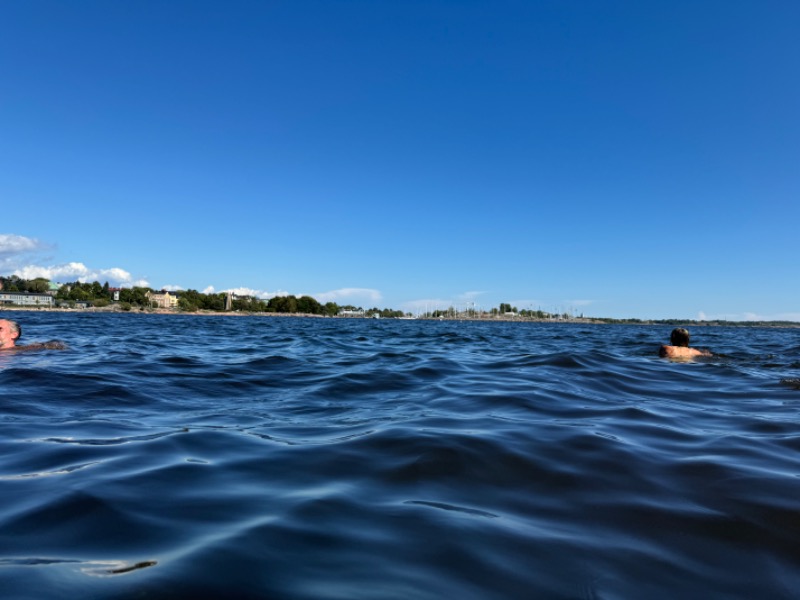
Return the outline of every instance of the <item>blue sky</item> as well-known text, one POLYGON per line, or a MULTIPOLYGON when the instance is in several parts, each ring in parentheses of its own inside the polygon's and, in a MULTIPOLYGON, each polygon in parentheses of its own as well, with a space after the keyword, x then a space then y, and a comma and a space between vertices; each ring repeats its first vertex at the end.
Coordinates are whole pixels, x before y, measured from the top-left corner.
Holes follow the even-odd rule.
POLYGON ((800 3, 723 1, 383 1, 377 0, 185 2, 17 1, 0 4, 0 273, 166 287, 251 290, 258 295, 307 294, 344 304, 400 308, 471 303, 488 309, 501 303, 599 316, 654 318, 800 319, 797 227, 800 203, 800 3))

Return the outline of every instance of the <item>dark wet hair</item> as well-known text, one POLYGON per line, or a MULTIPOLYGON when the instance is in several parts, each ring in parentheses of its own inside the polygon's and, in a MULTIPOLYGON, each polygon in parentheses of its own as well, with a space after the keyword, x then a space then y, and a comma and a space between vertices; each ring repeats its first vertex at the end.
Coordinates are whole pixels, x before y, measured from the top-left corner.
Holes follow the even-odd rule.
POLYGON ((674 346, 685 347, 689 347, 690 337, 688 330, 684 328, 675 328, 671 333, 670 343, 674 346))

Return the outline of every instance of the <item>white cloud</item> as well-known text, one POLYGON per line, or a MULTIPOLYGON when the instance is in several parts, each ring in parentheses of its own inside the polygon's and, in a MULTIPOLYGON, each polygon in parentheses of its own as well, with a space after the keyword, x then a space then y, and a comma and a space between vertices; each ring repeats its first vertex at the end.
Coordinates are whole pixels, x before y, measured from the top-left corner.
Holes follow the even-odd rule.
POLYGON ((83 283, 98 281, 108 281, 115 285, 148 287, 149 283, 145 279, 134 280, 131 274, 127 271, 117 267, 106 269, 91 269, 81 262, 71 262, 63 264, 49 266, 29 265, 14 270, 13 275, 26 279, 44 278, 53 281, 79 281, 83 283))
POLYGON ((243 296, 260 297, 261 291, 250 288, 244 287, 240 287, 236 288, 230 288, 222 291, 228 293, 232 293, 238 296, 243 296))
POLYGON ((71 262, 65 264, 46 267, 35 265, 29 265, 16 270, 13 274, 24 279, 44 278, 52 280, 65 279, 77 280, 82 281, 92 273, 83 263, 77 262, 71 262))
POLYGON ((278 296, 286 296, 290 294, 285 291, 281 290, 273 292, 245 287, 232 288, 224 289, 217 291, 214 286, 208 286, 201 292, 205 294, 226 293, 231 292, 238 296, 248 296, 260 299, 265 300, 278 296))
POLYGON ((382 295, 380 291, 374 289, 364 288, 341 288, 343 289, 334 290, 313 295, 317 300, 323 303, 328 302, 332 302, 341 303, 343 300, 349 303, 361 301, 378 302, 382 299, 382 295))
POLYGON ((40 251, 48 249, 48 246, 35 239, 13 234, 0 234, 0 255, 13 255, 40 251))
MULTIPOLYGON (((149 287, 148 281, 142 278, 134 280, 131 273, 119 267, 104 268, 92 268, 81 262, 74 261, 46 266, 33 262, 31 255, 51 250, 52 246, 33 238, 12 234, 0 234, 0 273, 7 273, 26 279, 43 278, 58 282, 79 281, 83 283, 96 281, 103 282, 107 281, 116 286, 134 286, 149 287)), ((36 262, 43 260, 41 255, 36 262)))
MULTIPOLYGON (((244 287, 239 287, 237 288, 229 288, 231 289, 221 290, 226 293, 231 291, 234 295, 241 296, 248 296, 260 299, 265 300, 278 296, 285 296, 290 295, 284 291, 271 292, 264 290, 260 290, 244 287)), ((213 290, 213 286, 209 287, 213 290)))
POLYGON ((186 289, 179 285, 165 285, 160 288, 166 291, 181 291, 186 289))
POLYGON ((108 279, 123 283, 131 281, 132 277, 130 273, 120 268, 112 268, 110 269, 101 270, 98 272, 100 276, 99 279, 108 279))
POLYGON ((33 238, 12 234, 0 234, 0 274, 8 275, 19 269, 27 262, 31 261, 31 255, 43 252, 50 249, 50 246, 33 238))

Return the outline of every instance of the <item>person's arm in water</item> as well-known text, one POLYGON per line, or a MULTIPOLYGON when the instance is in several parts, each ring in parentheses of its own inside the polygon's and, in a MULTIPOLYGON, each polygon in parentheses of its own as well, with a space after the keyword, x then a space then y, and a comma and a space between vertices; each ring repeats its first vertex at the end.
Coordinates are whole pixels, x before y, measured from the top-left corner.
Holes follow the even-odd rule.
POLYGON ((20 351, 45 350, 66 350, 67 346, 65 343, 58 340, 52 340, 47 342, 36 342, 24 345, 16 345, 13 350, 20 351))

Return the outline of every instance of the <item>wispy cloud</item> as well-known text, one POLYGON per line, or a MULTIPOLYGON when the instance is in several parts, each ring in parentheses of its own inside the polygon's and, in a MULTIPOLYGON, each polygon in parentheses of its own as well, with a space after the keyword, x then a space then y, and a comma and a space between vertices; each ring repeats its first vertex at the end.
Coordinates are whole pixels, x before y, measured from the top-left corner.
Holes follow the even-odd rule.
POLYGON ((13 234, 0 234, 0 257, 7 257, 11 255, 17 255, 48 250, 51 248, 47 245, 36 239, 13 234))
POLYGON ((569 306, 576 307, 581 307, 588 306, 594 303, 594 300, 582 299, 575 300, 566 300, 564 303, 569 306))
POLYGON ((800 312, 770 313, 772 314, 754 312, 730 313, 724 313, 708 314, 703 311, 698 311, 697 320, 704 321, 720 320, 733 321, 787 321, 800 322, 800 312))
POLYGON ((34 255, 40 255, 52 249, 51 246, 36 239, 14 234, 0 234, 0 274, 9 275, 27 263, 34 261, 34 255))
POLYGON ((468 291, 458 295, 456 299, 461 302, 468 302, 475 301, 479 297, 489 292, 485 291, 468 291))
POLYGON ((363 288, 344 288, 312 295, 320 302, 335 302, 337 303, 346 302, 350 303, 355 302, 379 302, 382 298, 381 292, 375 289, 363 288))
POLYGON ((767 314, 751 312, 744 312, 738 320, 751 321, 800 321, 800 312, 791 312, 767 314))

